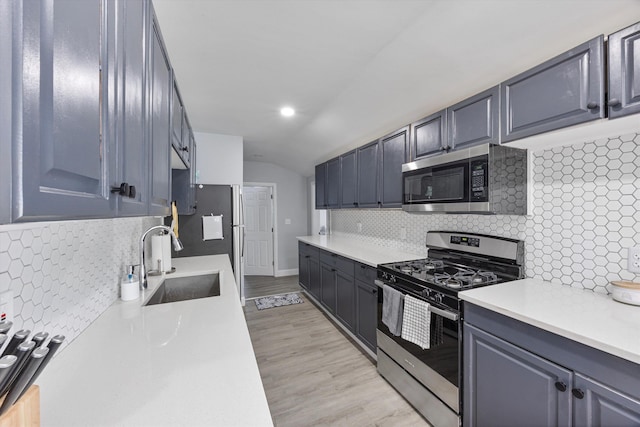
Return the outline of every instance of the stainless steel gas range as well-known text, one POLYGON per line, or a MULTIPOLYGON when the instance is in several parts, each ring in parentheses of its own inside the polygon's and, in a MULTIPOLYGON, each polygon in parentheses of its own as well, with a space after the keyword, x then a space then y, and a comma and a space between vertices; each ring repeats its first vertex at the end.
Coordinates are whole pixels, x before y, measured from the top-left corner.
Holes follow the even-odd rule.
POLYGON ((442 231, 429 231, 426 237, 426 245, 429 249, 428 258, 411 261, 378 265, 376 284, 384 290, 378 293, 378 307, 377 348, 378 372, 392 385, 434 426, 459 426, 463 412, 461 387, 462 381, 462 302, 457 295, 460 291, 523 278, 524 242, 517 240, 479 234, 442 231))

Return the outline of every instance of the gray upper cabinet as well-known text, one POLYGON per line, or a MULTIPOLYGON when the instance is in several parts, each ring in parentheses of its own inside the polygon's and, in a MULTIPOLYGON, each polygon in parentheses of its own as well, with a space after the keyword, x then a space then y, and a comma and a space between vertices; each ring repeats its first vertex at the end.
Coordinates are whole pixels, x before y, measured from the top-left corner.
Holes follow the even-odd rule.
POLYGON ((407 162, 409 149, 409 125, 380 139, 380 148, 382 156, 381 167, 381 176, 380 197, 381 207, 400 207, 402 203, 402 164, 407 162))
POLYGON ((340 208, 340 157, 327 161, 327 177, 326 181, 327 185, 326 190, 326 199, 327 207, 331 209, 340 208))
POLYGON ((378 207, 379 203, 379 197, 378 193, 379 183, 379 171, 380 153, 378 140, 357 148, 357 188, 358 206, 362 208, 371 207, 378 207))
POLYGON ((109 32, 109 39, 107 44, 109 48, 108 73, 112 87, 116 88, 117 96, 109 105, 108 114, 110 118, 107 122, 112 126, 113 132, 111 138, 114 149, 110 150, 110 160, 116 171, 109 182, 113 188, 125 183, 129 186, 129 194, 123 196, 117 193, 111 194, 112 205, 116 203, 118 215, 123 216, 146 215, 148 208, 148 181, 146 172, 148 168, 148 143, 146 135, 146 77, 145 60, 146 50, 142 42, 148 29, 148 19, 147 2, 143 0, 129 0, 107 3, 109 16, 116 16, 113 32, 109 32))
POLYGON ((170 215, 170 200, 171 196, 170 171, 171 124, 170 107, 173 94, 172 73, 169 61, 164 46, 155 15, 153 12, 149 41, 149 99, 151 155, 150 176, 150 198, 149 215, 170 215))
POLYGON ((499 143, 499 116, 500 112, 499 105, 499 85, 475 95, 459 103, 447 108, 447 149, 456 149, 483 143, 499 143))
POLYGON ((55 219, 63 217, 98 217, 113 216, 109 199, 109 165, 106 148, 109 139, 110 125, 102 121, 102 109, 106 104, 105 96, 112 91, 106 73, 101 73, 101 66, 106 59, 106 53, 101 48, 106 31, 101 1, 45 0, 24 2, 12 2, 15 32, 12 81, 13 92, 20 99, 14 99, 14 105, 21 106, 12 113, 20 116, 20 128, 14 128, 12 134, 13 161, 16 166, 12 172, 13 191, 12 221, 55 219))
POLYGON ((603 36, 599 36, 544 63, 506 81, 501 84, 501 121, 502 143, 604 117, 604 89, 603 36))
MULTIPOLYGON (((11 163, 12 119, 12 66, 4 66, 0 75, 0 180, 3 184, 0 187, 0 224, 11 222, 11 185, 7 184, 11 182, 12 165, 11 163)), ((12 21, 12 2, 1 1, 0 4, 0 64, 12 64, 12 59, 13 24, 12 21)))
POLYGON ((315 199, 316 209, 327 209, 326 196, 327 167, 326 162, 315 166, 315 199))
POLYGON ((615 118, 640 112, 640 22, 632 26, 612 34, 608 38, 608 108, 609 118, 615 118))
POLYGON ((446 110, 442 110, 418 121, 411 125, 411 148, 410 156, 411 160, 415 160, 440 153, 447 149, 447 140, 446 136, 447 128, 446 124, 447 118, 446 110))
POLYGON ((341 208, 353 208, 358 206, 357 199, 357 150, 353 150, 340 156, 341 174, 340 205, 341 208))

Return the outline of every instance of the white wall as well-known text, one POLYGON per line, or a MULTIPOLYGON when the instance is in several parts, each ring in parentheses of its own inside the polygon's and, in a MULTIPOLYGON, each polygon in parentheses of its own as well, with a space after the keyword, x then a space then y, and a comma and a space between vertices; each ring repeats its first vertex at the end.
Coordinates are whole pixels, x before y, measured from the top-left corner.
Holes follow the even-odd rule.
POLYGON ((276 187, 277 207, 276 230, 278 242, 278 258, 275 270, 276 275, 286 272, 290 274, 298 268, 298 256, 296 236, 303 236, 308 234, 308 203, 307 178, 295 172, 274 164, 262 162, 244 162, 244 182, 275 183, 276 187), (292 220, 290 224, 285 224, 286 219, 292 220))
POLYGON ((243 137, 239 136, 197 132, 193 132, 197 146, 197 156, 196 161, 199 174, 198 183, 204 184, 223 185, 242 185, 243 181, 243 137))

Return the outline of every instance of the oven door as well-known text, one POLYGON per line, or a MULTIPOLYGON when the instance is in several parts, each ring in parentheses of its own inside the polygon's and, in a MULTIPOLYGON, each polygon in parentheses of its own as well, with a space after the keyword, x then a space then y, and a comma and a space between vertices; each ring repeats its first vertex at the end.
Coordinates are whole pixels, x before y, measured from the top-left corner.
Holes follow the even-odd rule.
MULTIPOLYGON (((458 389, 460 377, 459 372, 460 355, 458 314, 452 311, 436 308, 431 313, 430 329, 431 341, 429 349, 423 349, 417 345, 392 334, 382 320, 382 310, 384 293, 381 289, 378 293, 378 320, 377 328, 378 348, 383 351, 458 414, 460 405, 458 389)), ((405 294, 401 286, 388 284, 393 288, 405 294)))

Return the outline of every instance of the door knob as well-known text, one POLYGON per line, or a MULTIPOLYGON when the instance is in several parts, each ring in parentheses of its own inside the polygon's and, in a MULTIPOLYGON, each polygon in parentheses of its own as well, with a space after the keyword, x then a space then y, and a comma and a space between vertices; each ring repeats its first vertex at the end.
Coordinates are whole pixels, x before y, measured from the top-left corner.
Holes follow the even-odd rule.
POLYGON ((565 392, 567 388, 566 384, 565 383, 561 381, 557 381, 556 383, 555 381, 555 387, 558 391, 563 392, 565 392))
POLYGON ((608 106, 611 107, 616 107, 620 105, 621 104, 620 100, 616 98, 613 98, 608 101, 608 106))
MULTIPOLYGON (((117 193, 122 196, 126 196, 129 197, 130 191, 130 187, 128 183, 124 182, 117 187, 111 187, 111 193, 117 193)), ((134 193, 135 195, 135 191, 134 189, 134 193)))
POLYGON ((577 389, 576 388, 572 389, 572 394, 575 398, 579 399, 583 399, 584 397, 584 393, 581 389, 577 389))

